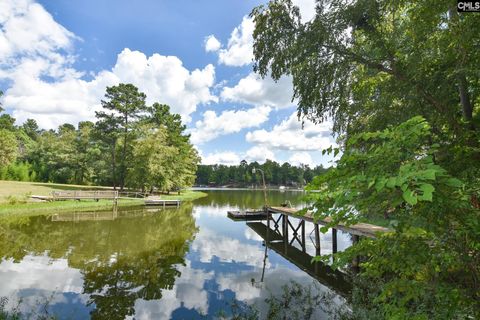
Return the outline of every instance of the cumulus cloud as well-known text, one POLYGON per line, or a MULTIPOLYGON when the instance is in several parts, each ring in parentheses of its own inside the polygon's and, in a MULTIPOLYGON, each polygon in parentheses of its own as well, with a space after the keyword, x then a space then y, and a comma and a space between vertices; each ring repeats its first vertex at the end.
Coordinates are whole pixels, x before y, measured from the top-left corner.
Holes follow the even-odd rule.
POLYGON ((59 55, 58 50, 67 50, 72 46, 72 42, 75 38, 74 34, 55 22, 51 15, 40 5, 30 0, 4 0, 0 2, 0 64, 15 63, 11 60, 21 55, 26 56, 41 56, 53 60, 64 60, 63 56, 59 55))
POLYGON ((288 162, 293 165, 297 166, 304 165, 309 165, 309 166, 314 168, 315 164, 311 156, 308 152, 296 152, 298 153, 294 153, 289 159, 288 162))
POLYGON ((214 52, 218 51, 221 47, 221 44, 219 40, 213 35, 209 35, 209 36, 205 38, 204 47, 205 45, 205 51, 208 52, 214 52))
POLYGON ((205 155, 200 151, 199 153, 202 160, 202 164, 209 165, 215 164, 232 165, 239 165, 240 161, 245 160, 249 162, 255 162, 264 163, 268 159, 276 162, 277 158, 274 152, 264 146, 255 146, 244 152, 225 151, 215 152, 205 155))
POLYGON ((65 122, 75 123, 81 120, 94 120, 94 111, 100 109, 100 101, 104 95, 106 87, 122 83, 132 83, 148 95, 147 103, 156 101, 170 105, 173 112, 181 114, 184 120, 188 121, 191 113, 195 111, 198 105, 219 101, 210 91, 215 81, 215 67, 210 64, 201 69, 189 70, 184 67, 182 61, 174 56, 164 56, 156 53, 148 57, 142 52, 125 49, 118 55, 115 66, 110 70, 104 70, 94 74, 91 80, 84 80, 82 73, 71 67, 75 57, 68 52, 72 47, 75 35, 56 22, 48 12, 39 4, 28 0, 2 1, 0 7, 0 80, 7 80, 10 86, 6 91, 2 101, 5 107, 11 109, 13 115, 20 123, 29 118, 35 118, 40 126, 45 129, 54 128, 65 122))
POLYGON ((230 66, 243 66, 251 63, 253 58, 253 36, 254 24, 253 19, 246 16, 242 20, 241 24, 233 30, 227 44, 227 48, 219 50, 219 63, 230 66))
POLYGON ((202 164, 207 165, 219 164, 228 165, 238 165, 242 159, 240 157, 237 153, 231 151, 228 151, 224 152, 216 152, 205 156, 201 156, 202 160, 202 164))
POLYGON ((218 116, 215 111, 211 110, 204 112, 203 119, 196 122, 195 128, 190 130, 191 136, 191 141, 195 144, 199 145, 214 139, 219 136, 238 132, 245 128, 256 127, 267 121, 271 108, 266 106, 262 106, 244 110, 225 110, 218 116))
MULTIPOLYGON (((244 16, 240 25, 233 30, 228 41, 226 49, 220 49, 220 42, 212 35, 207 37, 206 48, 207 51, 218 51, 219 55, 219 63, 229 66, 243 66, 252 63, 253 57, 253 32, 255 27, 253 19, 247 16, 244 16), (212 41, 210 43, 212 50, 207 49, 208 41, 212 41)), ((312 20, 315 15, 315 0, 293 0, 293 4, 299 8, 301 16, 301 21, 304 23, 312 20)))
POLYGON ((272 130, 268 131, 264 129, 246 133, 246 140, 251 143, 267 147, 273 150, 306 151, 320 151, 336 143, 331 135, 331 122, 326 122, 316 125, 309 121, 305 121, 302 129, 302 123, 298 119, 295 112, 291 116, 274 126, 272 130))
POLYGON ((243 78, 233 87, 224 87, 221 93, 221 98, 227 101, 238 102, 256 105, 268 105, 277 108, 283 108, 293 106, 292 100, 293 92, 292 77, 283 77, 277 82, 270 78, 263 79, 258 75, 252 72, 247 77, 243 78))
POLYGON ((264 163, 267 159, 270 160, 274 161, 276 158, 274 153, 270 150, 264 146, 255 146, 246 151, 244 158, 249 162, 255 162, 264 163))

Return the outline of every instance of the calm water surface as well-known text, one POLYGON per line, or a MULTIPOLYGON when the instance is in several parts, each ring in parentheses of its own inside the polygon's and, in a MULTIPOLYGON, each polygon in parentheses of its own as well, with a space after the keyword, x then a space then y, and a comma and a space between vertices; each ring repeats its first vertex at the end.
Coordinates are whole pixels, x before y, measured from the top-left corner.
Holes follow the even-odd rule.
MULTIPOLYGON (((254 304, 263 316, 267 307, 263 301, 272 294, 281 294, 281 287, 292 280, 306 285, 316 283, 321 291, 339 293, 335 299, 341 303, 345 284, 334 275, 325 273, 321 266, 305 268, 305 254, 290 247, 285 255, 282 243, 272 244, 265 253, 264 238, 244 222, 235 222, 227 218, 227 210, 259 208, 264 204, 262 191, 230 190, 211 190, 208 197, 184 204, 178 209, 154 210, 142 208, 115 212, 82 212, 12 219, 0 222, 0 297, 9 297, 8 309, 22 301, 19 309, 27 313, 48 300, 47 312, 63 319, 122 319, 126 318, 145 319, 178 319, 215 318, 220 311, 229 314, 232 304, 254 304)), ((269 191, 270 204, 279 204, 288 200, 300 208, 302 193, 269 191)), ((331 233, 321 235, 321 253, 332 253, 331 233)), ((306 235, 307 241, 306 254, 314 255, 315 249, 310 237, 313 226, 307 222, 306 235)), ((338 249, 341 250, 350 245, 349 235, 338 232, 338 249)))

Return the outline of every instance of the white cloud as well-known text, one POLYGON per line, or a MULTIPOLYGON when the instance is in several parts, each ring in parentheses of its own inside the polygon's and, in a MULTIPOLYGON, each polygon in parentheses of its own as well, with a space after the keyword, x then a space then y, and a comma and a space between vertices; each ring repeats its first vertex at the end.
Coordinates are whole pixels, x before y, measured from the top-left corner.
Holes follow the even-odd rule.
POLYGON ((316 0, 294 0, 292 1, 295 6, 299 7, 301 16, 301 19, 302 23, 308 22, 314 18, 316 12, 315 10, 316 0))
POLYGON ((219 62, 229 66, 243 66, 251 63, 253 58, 253 37, 254 23, 252 19, 246 16, 245 15, 240 25, 233 30, 227 44, 227 49, 219 49, 219 62))
POLYGON ((206 37, 204 43, 206 52, 214 52, 218 51, 221 47, 221 44, 219 40, 213 35, 210 35, 206 37))
POLYGON ((317 125, 309 121, 305 120, 304 125, 302 130, 302 123, 298 119, 295 112, 290 117, 284 120, 279 124, 275 125, 271 131, 263 129, 246 133, 246 140, 251 143, 267 147, 273 150, 306 151, 319 151, 335 144, 331 134, 331 122, 325 122, 317 125))
POLYGON ((189 115, 196 110, 198 105, 219 101, 211 92, 215 79, 215 67, 209 64, 202 69, 189 70, 184 67, 182 61, 174 56, 164 56, 156 53, 148 57, 141 52, 125 49, 118 55, 115 66, 110 70, 104 70, 92 75, 93 79, 87 81, 82 78, 83 74, 72 68, 74 57, 70 52, 75 35, 56 22, 52 17, 41 5, 29 0, 0 2, 0 80, 7 80, 9 86, 2 99, 4 106, 12 110, 12 114, 20 124, 28 118, 35 118, 42 128, 54 128, 65 122, 75 123, 81 120, 94 120, 94 111, 100 109, 100 101, 104 95, 106 86, 116 85, 121 82, 134 84, 147 94, 149 104, 156 101, 170 105, 173 112, 181 114, 184 120, 189 120, 189 115))
POLYGON ((282 108, 292 106, 293 87, 291 77, 283 77, 277 82, 270 78, 270 77, 263 79, 258 75, 252 72, 247 77, 243 78, 233 87, 226 87, 222 90, 221 97, 224 100, 229 101, 246 103, 256 105, 268 105, 277 108, 282 108))
POLYGON ((12 59, 16 58, 18 55, 27 56, 41 56, 50 60, 63 60, 63 56, 59 55, 58 50, 64 50, 69 49, 75 36, 62 26, 56 23, 52 17, 41 5, 30 0, 2 0, 0 3, 0 65, 5 64, 13 63, 12 59))
POLYGON ((202 164, 207 165, 219 164, 228 165, 238 165, 242 159, 240 159, 240 157, 237 153, 230 151, 226 151, 228 152, 218 152, 204 156, 200 157, 202 158, 202 164))
POLYGON ((196 122, 195 128, 190 130, 191 136, 191 141, 195 144, 199 145, 214 139, 219 136, 238 132, 245 128, 256 127, 267 121, 271 108, 266 106, 262 106, 244 110, 225 110, 218 116, 215 111, 211 110, 204 112, 203 119, 196 122))
MULTIPOLYGON (((239 263, 255 267, 262 267, 264 257, 262 248, 256 245, 242 243, 237 239, 221 235, 207 228, 204 228, 200 230, 191 246, 191 250, 199 253, 199 260, 204 263, 210 263, 216 256, 220 262, 239 263), (232 250, 232 248, 239 248, 236 250, 232 250)), ((270 262, 267 260, 266 268, 270 268, 270 262)))
POLYGON ((289 159, 288 162, 293 165, 296 166, 305 165, 309 165, 309 166, 314 168, 315 164, 311 156, 308 152, 296 152, 298 153, 294 153, 289 159))
POLYGON ((249 162, 255 162, 264 163, 267 159, 270 160, 274 161, 276 159, 275 155, 272 151, 267 148, 263 146, 255 146, 246 151, 245 155, 245 159, 249 162))
POLYGON ((239 165, 241 160, 245 160, 249 162, 253 162, 256 161, 260 163, 264 163, 268 159, 274 161, 277 159, 275 153, 266 147, 262 146, 255 146, 244 152, 224 151, 216 152, 205 155, 200 151, 199 153, 202 160, 202 164, 207 165, 218 164, 229 165, 239 165))

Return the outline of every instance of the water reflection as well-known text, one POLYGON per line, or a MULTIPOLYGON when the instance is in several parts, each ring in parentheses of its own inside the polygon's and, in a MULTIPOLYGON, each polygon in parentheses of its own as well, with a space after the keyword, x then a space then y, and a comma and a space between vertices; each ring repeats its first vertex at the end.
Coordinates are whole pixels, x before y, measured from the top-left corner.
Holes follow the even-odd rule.
MULTIPOLYGON (((268 247, 266 261, 263 237, 242 222, 233 222, 226 217, 226 211, 236 208, 253 208, 263 206, 262 191, 216 191, 192 204, 185 203, 178 209, 148 211, 143 208, 128 211, 79 213, 0 220, 0 296, 24 300, 22 307, 25 311, 32 309, 42 296, 49 300, 49 311, 62 318, 79 319, 120 319, 132 317, 136 319, 212 319, 222 310, 228 315, 232 303, 256 305, 262 315, 266 314, 267 306, 263 301, 273 293, 280 292, 282 286, 292 280, 308 285, 315 279, 278 251, 268 247)), ((273 204, 288 200, 295 204, 301 204, 300 193, 286 192, 270 192, 269 199, 273 204)), ((335 284, 320 285, 321 290, 330 291, 335 284)), ((346 246, 348 241, 340 237, 339 246, 346 246)), ((322 245, 329 240, 326 234, 322 245)))
MULTIPOLYGON (((42 266, 46 264, 60 264, 64 265, 48 275, 52 279, 65 275, 66 271, 72 273, 72 268, 80 270, 74 277, 83 279, 81 294, 88 296, 85 306, 93 309, 91 313, 92 318, 116 318, 121 319, 134 314, 134 304, 137 299, 151 300, 162 298, 162 291, 172 289, 176 278, 181 275, 179 267, 185 265, 184 257, 197 230, 194 219, 191 214, 192 206, 187 204, 178 209, 162 211, 155 213, 138 210, 117 213, 122 218, 113 220, 88 220, 88 217, 95 217, 90 213, 74 213, 72 217, 84 216, 79 220, 75 218, 63 223, 51 217, 31 217, 27 223, 22 219, 18 224, 10 220, 8 226, 2 226, 0 233, 0 255, 4 258, 0 269, 3 284, 6 273, 14 271, 11 267, 13 262, 20 262, 21 267, 32 270, 34 274, 37 270, 27 263, 34 261, 42 266), (34 257, 43 257, 42 261, 34 257)), ((60 290, 69 292, 70 288, 64 286, 52 288, 40 283, 36 289, 53 292, 60 290)), ((25 293, 18 292, 24 299, 25 293)), ((31 295, 39 295, 34 290, 31 295)), ((4 297, 8 292, 0 292, 4 297)), ((81 290, 72 290, 77 294, 81 290)), ((102 218, 108 213, 101 213, 102 218)), ((30 288, 36 284, 29 284, 30 288)))

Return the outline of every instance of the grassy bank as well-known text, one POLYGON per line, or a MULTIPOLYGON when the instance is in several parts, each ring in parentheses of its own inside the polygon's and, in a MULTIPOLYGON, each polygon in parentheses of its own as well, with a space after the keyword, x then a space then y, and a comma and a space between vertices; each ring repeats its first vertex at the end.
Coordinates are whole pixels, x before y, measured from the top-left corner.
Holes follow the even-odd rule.
MULTIPOLYGON (((5 181, 0 181, 0 216, 19 214, 40 214, 45 213, 86 210, 96 210, 111 209, 113 205, 112 200, 101 200, 97 202, 89 200, 75 201, 35 202, 30 199, 30 195, 48 195, 55 190, 92 190, 111 189, 107 187, 89 186, 58 184, 25 182, 5 181)), ((163 199, 177 199, 183 201, 189 201, 206 196, 206 193, 189 190, 184 190, 180 194, 174 193, 159 196, 163 199)), ((119 207, 126 207, 143 205, 144 201, 141 199, 122 199, 117 202, 119 207)))

